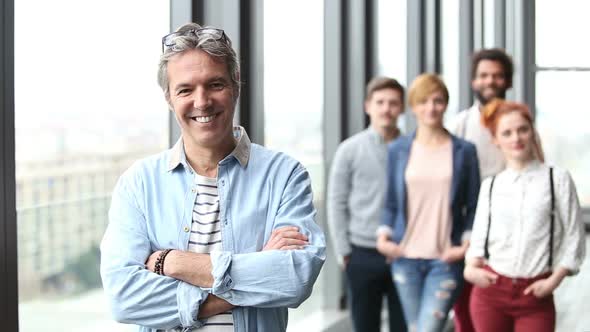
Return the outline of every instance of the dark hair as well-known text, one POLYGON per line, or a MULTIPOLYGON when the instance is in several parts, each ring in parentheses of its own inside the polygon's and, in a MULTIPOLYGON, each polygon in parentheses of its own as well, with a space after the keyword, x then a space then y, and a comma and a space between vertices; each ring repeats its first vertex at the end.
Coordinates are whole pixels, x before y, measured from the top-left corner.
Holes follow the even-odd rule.
POLYGON ((505 79, 508 88, 512 86, 512 80, 514 71, 514 67, 512 59, 503 49, 497 48, 493 48, 491 49, 482 49, 474 53, 472 57, 471 78, 475 79, 479 63, 483 60, 488 60, 498 62, 503 66, 505 79))
POLYGON ((375 77, 369 81, 366 87, 366 93, 365 100, 369 100, 374 92, 379 90, 388 89, 392 89, 397 91, 400 93, 402 104, 404 100, 405 91, 403 86, 396 80, 392 78, 386 77, 375 77))

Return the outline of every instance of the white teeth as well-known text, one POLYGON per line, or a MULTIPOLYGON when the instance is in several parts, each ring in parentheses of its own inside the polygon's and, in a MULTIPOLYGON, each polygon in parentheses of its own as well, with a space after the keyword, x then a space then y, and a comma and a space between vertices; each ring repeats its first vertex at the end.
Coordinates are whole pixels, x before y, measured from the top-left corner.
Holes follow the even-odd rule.
POLYGON ((200 116, 195 117, 196 121, 200 123, 207 123, 211 121, 215 118, 216 115, 211 115, 213 116, 204 116, 198 117, 200 116))

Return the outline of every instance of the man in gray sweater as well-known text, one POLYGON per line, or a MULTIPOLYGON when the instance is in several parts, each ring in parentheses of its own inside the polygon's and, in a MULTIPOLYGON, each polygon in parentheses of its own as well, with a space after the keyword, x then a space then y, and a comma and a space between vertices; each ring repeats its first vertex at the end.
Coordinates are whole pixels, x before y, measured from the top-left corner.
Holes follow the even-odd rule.
POLYGON ((348 279, 352 319, 356 332, 380 332, 380 318, 383 296, 387 295, 389 311, 389 323, 390 331, 407 331, 398 297, 392 279, 388 262, 376 249, 376 230, 379 226, 386 190, 387 145, 401 134, 397 126, 397 119, 404 109, 404 89, 394 78, 376 77, 367 84, 364 107, 371 121, 368 128, 342 142, 336 151, 331 168, 328 186, 328 219, 332 241, 336 253, 348 279))

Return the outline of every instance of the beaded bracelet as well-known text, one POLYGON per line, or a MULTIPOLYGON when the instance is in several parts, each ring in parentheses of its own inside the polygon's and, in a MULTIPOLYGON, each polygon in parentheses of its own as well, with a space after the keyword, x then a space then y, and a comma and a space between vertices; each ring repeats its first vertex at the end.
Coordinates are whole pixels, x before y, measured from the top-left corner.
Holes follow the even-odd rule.
POLYGON ((156 259, 154 272, 159 275, 165 275, 164 272, 164 261, 169 252, 173 250, 174 249, 166 249, 160 253, 157 259, 156 259))

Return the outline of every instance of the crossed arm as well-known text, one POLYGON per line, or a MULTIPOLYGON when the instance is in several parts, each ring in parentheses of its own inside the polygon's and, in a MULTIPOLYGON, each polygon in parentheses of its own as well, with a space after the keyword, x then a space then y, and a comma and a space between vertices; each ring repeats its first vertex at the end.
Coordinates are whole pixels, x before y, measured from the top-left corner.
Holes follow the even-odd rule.
MULTIPOLYGON (((179 326, 197 328, 203 324, 197 319, 207 317, 226 310, 232 306, 243 306, 265 308, 296 307, 308 297, 325 259, 325 239, 322 231, 316 223, 309 177, 303 167, 294 170, 284 190, 273 223, 273 231, 263 249, 257 252, 233 253, 229 251, 219 251, 206 255, 174 250, 166 256, 164 268, 165 277, 153 273, 155 258, 160 254, 153 249, 163 247, 155 244, 150 236, 151 219, 146 215, 145 200, 140 180, 133 172, 125 174, 115 188, 109 212, 109 223, 101 245, 101 275, 105 292, 110 303, 113 316, 116 321, 160 329, 165 329, 179 326)), ((175 242, 164 240, 174 237, 174 231, 156 227, 155 231, 162 232, 160 242, 169 247, 175 242)))
MULTIPOLYGON (((164 271, 164 275, 177 279, 201 288, 212 288, 214 280, 212 273, 212 265, 210 255, 206 254, 201 254, 177 250, 173 250, 165 257, 164 271)), ((299 228, 294 226, 286 226, 275 229, 272 233, 268 242, 261 251, 276 250, 298 250, 309 244, 307 236, 299 232, 299 228)), ((202 305, 199 311, 198 318, 201 319, 207 318, 231 309, 235 306, 227 301, 215 295, 210 294, 202 305)), ((156 251, 150 255, 146 263, 147 269, 154 273, 156 260, 162 251, 156 251)))

